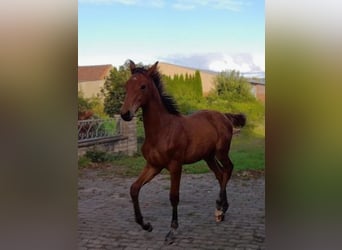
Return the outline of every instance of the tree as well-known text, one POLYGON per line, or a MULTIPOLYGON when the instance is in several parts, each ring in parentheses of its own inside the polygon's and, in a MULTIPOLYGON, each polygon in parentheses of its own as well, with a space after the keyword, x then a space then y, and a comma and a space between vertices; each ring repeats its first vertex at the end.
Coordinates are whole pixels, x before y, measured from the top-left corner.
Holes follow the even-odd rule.
POLYGON ((193 82, 192 83, 194 90, 198 96, 202 96, 203 95, 202 90, 202 82, 200 72, 201 71, 197 70, 196 69, 195 74, 193 78, 193 82))
MULTIPOLYGON (((112 118, 115 114, 119 114, 122 105, 124 101, 125 93, 124 85, 127 81, 131 75, 129 67, 129 60, 126 63, 118 68, 114 67, 110 72, 110 74, 105 81, 104 86, 101 90, 101 92, 104 97, 104 111, 112 118)), ((137 66, 141 67, 143 66, 140 62, 137 66)))
POLYGON ((78 116, 79 120, 81 119, 98 118, 107 118, 107 116, 104 112, 103 109, 104 109, 102 101, 98 96, 96 97, 94 96, 90 98, 85 98, 82 91, 78 91, 78 116))
POLYGON ((109 116, 113 117, 114 115, 119 113, 125 96, 124 87, 125 82, 129 79, 130 75, 129 67, 125 66, 120 66, 118 70, 115 66, 110 72, 110 74, 107 78, 101 91, 104 97, 104 110, 109 116))
POLYGON ((203 101, 201 77, 199 71, 196 71, 195 74, 176 74, 172 76, 167 76, 163 75, 163 80, 166 87, 166 91, 174 97, 176 101, 181 112, 186 114, 197 110, 197 106, 199 102, 203 101))
POLYGON ((79 91, 78 92, 78 113, 80 113, 88 111, 92 109, 93 108, 93 104, 89 98, 85 98, 83 94, 83 92, 79 91))
POLYGON ((252 100, 256 98, 252 95, 251 88, 251 87, 247 80, 247 79, 240 75, 240 72, 233 70, 231 71, 224 71, 218 74, 215 79, 214 82, 215 86, 215 90, 214 91, 216 95, 228 98, 228 99, 238 101, 243 101, 252 100))

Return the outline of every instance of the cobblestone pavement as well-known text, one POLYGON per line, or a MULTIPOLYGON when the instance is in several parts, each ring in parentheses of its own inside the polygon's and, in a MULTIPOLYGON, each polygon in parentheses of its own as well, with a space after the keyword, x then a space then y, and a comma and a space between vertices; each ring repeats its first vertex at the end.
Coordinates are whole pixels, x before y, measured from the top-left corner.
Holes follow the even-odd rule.
POLYGON ((178 209, 179 226, 175 241, 172 245, 164 245, 164 239, 169 230, 171 219, 171 207, 168 197, 170 183, 168 175, 159 175, 143 187, 140 193, 140 203, 145 222, 150 222, 153 227, 153 232, 145 232, 134 220, 133 209, 129 194, 129 187, 136 178, 128 178, 99 176, 99 170, 86 170, 79 178, 78 210, 79 230, 78 228, 79 249, 196 249, 265 249, 265 239, 264 176, 246 179, 235 176, 229 182, 227 190, 230 207, 226 214, 225 221, 217 224, 214 217, 215 203, 219 191, 218 183, 212 173, 191 175, 186 173, 182 175, 180 194, 180 201, 178 209))

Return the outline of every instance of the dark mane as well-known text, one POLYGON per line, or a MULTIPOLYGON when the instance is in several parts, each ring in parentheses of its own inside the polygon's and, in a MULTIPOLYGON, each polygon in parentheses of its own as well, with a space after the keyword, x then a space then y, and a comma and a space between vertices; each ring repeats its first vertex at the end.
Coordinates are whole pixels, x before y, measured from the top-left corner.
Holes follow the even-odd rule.
MULTIPOLYGON (((164 92, 164 85, 161 78, 161 75, 157 70, 152 73, 151 77, 156 87, 161 98, 161 100, 163 104, 169 113, 176 115, 179 115, 180 113, 176 102, 173 97, 164 92)), ((133 70, 132 74, 139 73, 146 74, 148 70, 142 67, 138 67, 133 70)))

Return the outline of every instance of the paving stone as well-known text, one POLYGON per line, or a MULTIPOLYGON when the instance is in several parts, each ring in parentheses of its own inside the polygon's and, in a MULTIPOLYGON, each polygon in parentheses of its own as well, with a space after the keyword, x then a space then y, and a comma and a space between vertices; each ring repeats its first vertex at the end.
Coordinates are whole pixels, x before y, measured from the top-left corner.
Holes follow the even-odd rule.
POLYGON ((234 176, 230 181, 227 188, 228 199, 230 206, 224 221, 216 224, 214 216, 215 206, 219 188, 218 184, 212 173, 195 175, 183 174, 181 179, 180 200, 178 211, 179 227, 176 233, 176 239, 172 245, 164 245, 164 238, 170 227, 172 209, 169 200, 169 194, 170 178, 165 175, 159 175, 148 184, 143 187, 140 193, 140 204, 145 221, 151 223, 154 228, 152 232, 143 231, 139 225, 135 223, 133 209, 129 194, 130 185, 134 182, 135 178, 124 178, 113 176, 98 176, 99 170, 93 169, 79 176, 79 199, 78 208, 79 230, 79 250, 92 249, 230 249, 234 250, 245 249, 265 249, 265 215, 264 200, 265 194, 264 190, 265 180, 263 176, 249 179, 244 179, 234 176))

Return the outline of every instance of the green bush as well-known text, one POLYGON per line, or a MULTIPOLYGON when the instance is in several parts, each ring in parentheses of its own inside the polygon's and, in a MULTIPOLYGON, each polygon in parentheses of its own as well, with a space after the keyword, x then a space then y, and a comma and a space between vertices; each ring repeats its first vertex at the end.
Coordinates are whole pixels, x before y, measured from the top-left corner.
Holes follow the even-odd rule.
POLYGON ((91 162, 98 163, 102 163, 107 161, 108 159, 107 153, 103 151, 97 150, 93 149, 95 150, 90 150, 86 152, 85 157, 87 157, 91 162))
POLYGON ((224 71, 218 74, 215 79, 214 82, 215 85, 214 94, 228 100, 233 101, 250 101, 255 99, 251 91, 251 86, 248 82, 247 79, 242 76, 238 71, 233 70, 231 71, 224 71))
POLYGON ((117 126, 117 121, 107 120, 108 121, 104 121, 100 128, 102 131, 103 129, 105 133, 109 135, 114 135, 116 134, 117 126))
MULTIPOLYGON (((198 84, 201 84, 201 80, 191 81, 191 76, 177 75, 172 78, 170 77, 165 77, 166 89, 175 99, 178 105, 180 112, 184 114, 190 114, 196 111, 205 109, 210 110, 216 110, 225 113, 244 113, 247 117, 247 121, 246 130, 253 130, 258 129, 259 133, 264 130, 264 104, 255 99, 251 91, 251 86, 246 79, 236 71, 224 71, 217 75, 215 79, 215 88, 208 96, 204 97, 201 92, 198 91, 198 84), (185 78, 186 79, 194 84, 186 84, 185 78)), ((194 79, 201 76, 198 74, 194 79)))
POLYGON ((88 157, 84 156, 80 156, 82 157, 79 157, 78 162, 78 168, 82 169, 88 167, 91 162, 91 161, 88 157))
POLYGON ((84 97, 82 92, 80 91, 78 91, 78 112, 84 112, 92 109, 93 105, 93 104, 89 99, 84 97))
POLYGON ((93 118, 99 118, 104 119, 109 117, 104 111, 104 106, 103 102, 99 96, 95 97, 88 98, 84 97, 83 93, 82 91, 78 91, 78 113, 82 113, 87 111, 91 111, 93 114, 93 118))
POLYGON ((187 96, 187 97, 192 99, 195 98, 200 97, 203 95, 202 90, 202 83, 200 75, 200 71, 196 70, 194 75, 185 74, 185 75, 181 74, 179 75, 177 74, 172 77, 170 76, 163 76, 163 80, 166 85, 166 87, 167 91, 173 94, 175 98, 179 98, 183 96, 187 96))
MULTIPOLYGON (((228 112, 235 113, 245 113, 247 117, 247 121, 246 130, 253 130, 257 128, 261 131, 264 130, 264 104, 256 100, 251 91, 251 86, 245 78, 237 71, 224 71, 218 74, 214 81, 215 87, 213 91, 207 96, 203 96, 202 89, 202 82, 200 72, 196 71, 194 75, 185 74, 175 75, 172 77, 163 75, 163 81, 165 85, 165 89, 167 93, 173 96, 178 105, 179 109, 182 114, 190 114, 196 111, 205 109, 210 110, 215 110, 226 113, 228 112)), ((104 98, 104 108, 106 113, 110 116, 118 113, 123 102, 124 96, 124 84, 130 76, 130 72, 127 64, 113 69, 110 75, 107 79, 104 87, 102 91, 104 98)), ((141 143, 144 137, 144 133, 142 129, 138 130, 138 139, 141 143)), ((142 114, 141 109, 137 113, 138 122, 142 122, 142 114)), ((105 128, 113 131, 114 128, 110 125, 105 128)))

